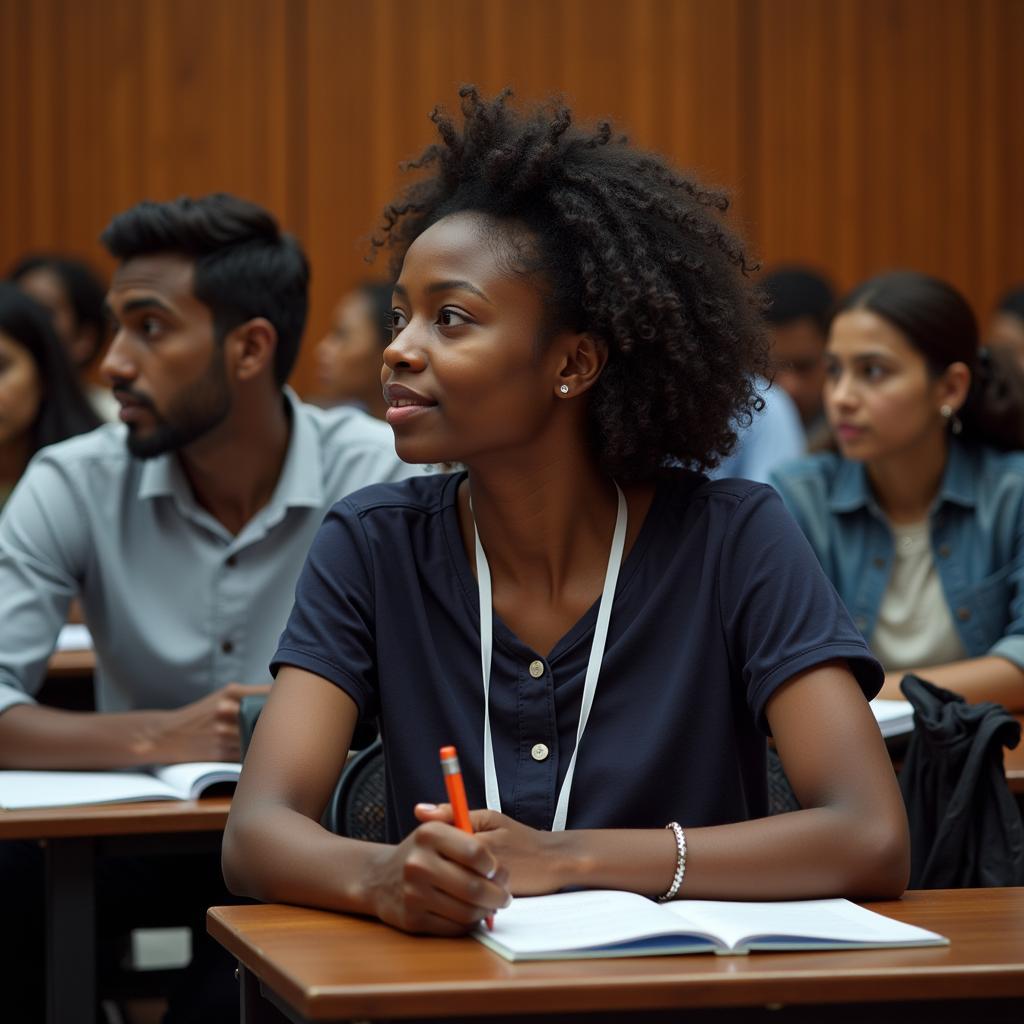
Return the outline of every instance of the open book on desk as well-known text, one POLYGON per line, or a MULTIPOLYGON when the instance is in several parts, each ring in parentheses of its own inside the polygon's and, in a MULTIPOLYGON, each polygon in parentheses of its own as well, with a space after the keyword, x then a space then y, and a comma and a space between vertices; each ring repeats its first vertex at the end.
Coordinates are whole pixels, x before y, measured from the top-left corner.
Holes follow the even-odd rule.
POLYGON ((843 899, 767 902, 731 902, 688 900, 658 903, 634 893, 606 890, 590 890, 535 897, 521 897, 495 915, 493 931, 477 930, 472 937, 511 961, 624 957, 694 953, 743 954, 754 951, 815 950, 947 945, 949 940, 941 935, 885 917, 843 899))
POLYGON ((229 762, 194 762, 155 767, 147 771, 0 771, 0 807, 7 810, 103 803, 132 802, 155 800, 192 800, 220 784, 237 782, 241 769, 241 764, 229 762))
POLYGON ((875 698, 869 702, 883 737, 888 738, 905 734, 911 732, 914 727, 913 717, 914 713, 913 705, 909 701, 884 699, 875 698))

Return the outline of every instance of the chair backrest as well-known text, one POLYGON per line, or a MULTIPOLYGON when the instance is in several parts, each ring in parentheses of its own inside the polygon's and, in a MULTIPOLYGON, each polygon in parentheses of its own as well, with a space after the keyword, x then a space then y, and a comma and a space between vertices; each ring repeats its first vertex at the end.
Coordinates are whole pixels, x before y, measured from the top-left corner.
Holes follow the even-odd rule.
POLYGON ((239 724, 241 759, 244 760, 258 718, 268 698, 264 693, 257 695, 248 695, 241 698, 239 706, 239 724))
MULTIPOLYGON (((384 756, 379 735, 370 745, 352 756, 346 763, 330 798, 322 820, 324 827, 338 835, 375 842, 385 842, 385 797, 384 756)), ((250 695, 242 698, 239 710, 239 721, 241 756, 244 760, 257 720, 266 700, 266 695, 250 695)))
POLYGON ((774 748, 768 748, 767 775, 769 806, 769 814, 779 814, 802 809, 785 773, 781 760, 774 748))
POLYGON ((324 826, 334 833, 351 838, 375 842, 385 842, 385 765, 382 744, 379 736, 371 745, 352 756, 343 768, 339 782, 327 806, 323 819, 324 826))

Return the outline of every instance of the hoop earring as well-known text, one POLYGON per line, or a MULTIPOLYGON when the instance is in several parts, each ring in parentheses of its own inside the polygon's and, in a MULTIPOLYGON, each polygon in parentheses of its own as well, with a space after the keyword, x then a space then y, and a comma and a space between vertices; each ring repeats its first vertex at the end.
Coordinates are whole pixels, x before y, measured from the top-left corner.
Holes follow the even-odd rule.
POLYGON ((559 388, 560 393, 563 395, 567 395, 570 389, 568 385, 563 383, 559 388))

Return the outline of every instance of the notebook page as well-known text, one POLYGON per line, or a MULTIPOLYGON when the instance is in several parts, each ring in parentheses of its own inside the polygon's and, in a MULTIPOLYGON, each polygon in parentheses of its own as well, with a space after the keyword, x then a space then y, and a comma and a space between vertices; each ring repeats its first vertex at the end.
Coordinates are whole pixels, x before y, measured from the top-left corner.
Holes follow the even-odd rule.
POLYGON ((765 902, 696 901, 680 900, 664 906, 685 925, 703 926, 721 937, 731 947, 738 947, 744 940, 760 936, 787 937, 860 943, 887 943, 910 942, 943 938, 932 932, 884 917, 844 899, 765 902))
POLYGON ((0 771, 0 807, 11 810, 20 809, 176 798, 177 794, 164 783, 145 773, 109 771, 98 772, 50 771, 0 771))
POLYGON ((241 764, 234 762, 190 762, 157 767, 152 770, 154 775, 164 783, 169 786, 183 799, 191 799, 196 797, 207 787, 222 782, 237 782, 241 769, 241 764))
POLYGON ((624 942, 647 936, 678 934, 681 930, 679 923, 650 900, 632 893, 599 890, 555 894, 546 896, 516 898, 510 907, 502 910, 495 916, 492 938, 518 953, 538 953, 548 951, 580 950, 624 942))

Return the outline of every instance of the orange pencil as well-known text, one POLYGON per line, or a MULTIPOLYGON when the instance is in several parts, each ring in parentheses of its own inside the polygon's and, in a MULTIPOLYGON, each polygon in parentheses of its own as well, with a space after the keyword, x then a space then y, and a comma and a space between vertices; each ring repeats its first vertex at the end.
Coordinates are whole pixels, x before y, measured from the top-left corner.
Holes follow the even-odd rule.
MULTIPOLYGON (((473 833, 464 785, 456 749, 454 746, 445 746, 440 749, 440 759, 449 801, 452 806, 455 826, 466 833, 473 833)), ((488 915, 485 920, 489 930, 493 930, 493 915, 488 915)))

